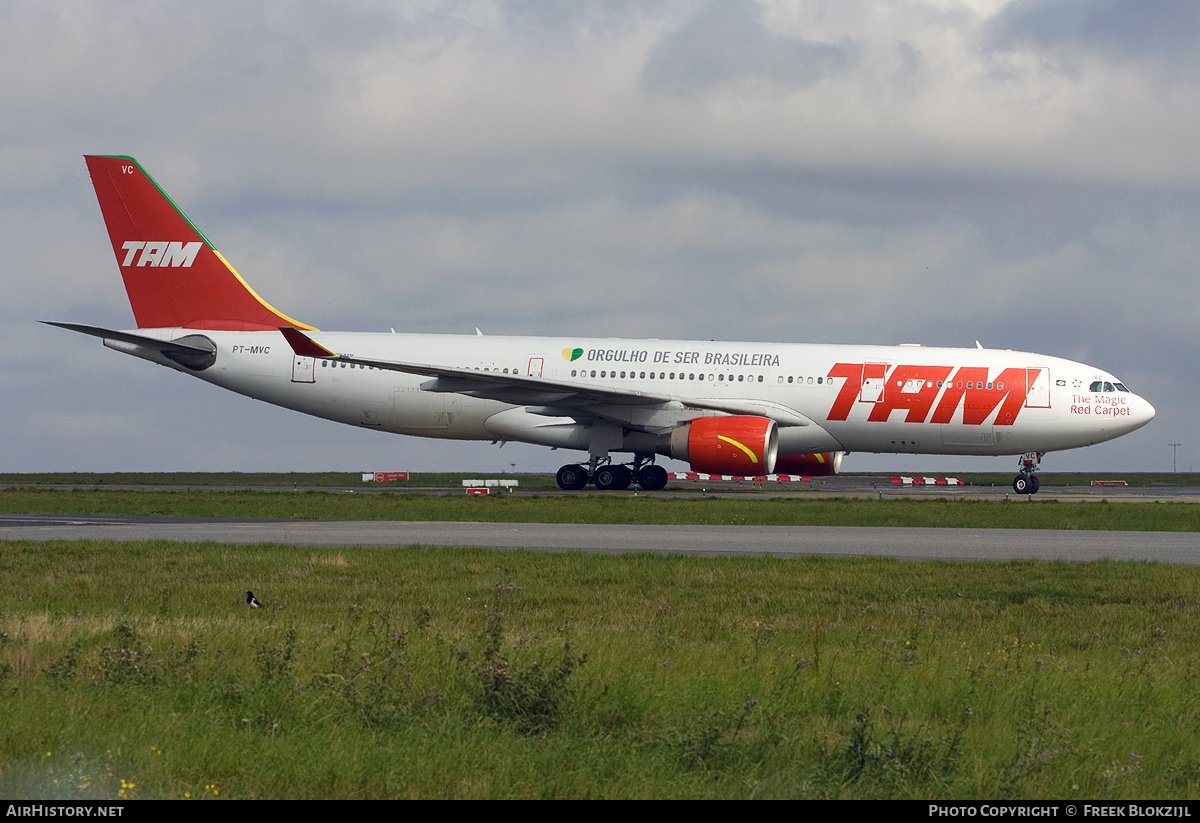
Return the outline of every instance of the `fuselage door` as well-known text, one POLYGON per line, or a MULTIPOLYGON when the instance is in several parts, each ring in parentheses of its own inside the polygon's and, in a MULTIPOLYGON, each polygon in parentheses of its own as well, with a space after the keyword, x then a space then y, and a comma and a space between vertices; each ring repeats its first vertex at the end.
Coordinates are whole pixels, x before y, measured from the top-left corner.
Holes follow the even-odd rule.
POLYGON ((291 381, 297 383, 315 383, 315 358, 306 356, 294 355, 291 381))
POLYGON ((863 369, 863 374, 859 398, 859 402, 876 403, 882 399, 884 390, 887 365, 882 363, 865 363, 863 369))
POLYGON ((544 363, 544 358, 538 357, 531 357, 529 361, 527 376, 541 377, 544 363))
POLYGON ((1027 390, 1025 406, 1029 408, 1050 408, 1050 381, 1048 368, 1041 367, 1039 368, 1027 368, 1027 390))

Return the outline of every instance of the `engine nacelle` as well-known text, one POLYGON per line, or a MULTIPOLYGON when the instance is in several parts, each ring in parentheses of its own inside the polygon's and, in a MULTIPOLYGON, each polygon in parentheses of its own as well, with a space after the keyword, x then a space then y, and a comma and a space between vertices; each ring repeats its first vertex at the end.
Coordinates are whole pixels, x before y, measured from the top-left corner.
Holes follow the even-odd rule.
POLYGON ((694 471, 713 474, 752 476, 774 473, 778 448, 778 435, 775 422, 767 418, 755 416, 723 416, 698 418, 676 428, 666 436, 658 451, 672 458, 687 461, 694 471))
POLYGON ((841 451, 812 454, 779 455, 775 464, 775 473, 782 474, 796 474, 812 476, 827 476, 839 474, 841 469, 842 460, 845 453, 841 451))

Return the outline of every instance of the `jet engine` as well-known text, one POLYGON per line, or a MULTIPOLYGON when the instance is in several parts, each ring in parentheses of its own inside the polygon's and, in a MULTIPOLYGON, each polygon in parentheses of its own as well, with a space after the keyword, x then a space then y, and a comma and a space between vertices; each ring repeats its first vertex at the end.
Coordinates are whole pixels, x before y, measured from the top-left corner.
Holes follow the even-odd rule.
POLYGON ((775 472, 779 474, 796 474, 812 476, 827 476, 839 474, 843 458, 845 453, 841 451, 811 454, 779 455, 775 464, 775 472))
POLYGON ((694 471, 705 473, 750 476, 774 473, 778 446, 778 435, 775 422, 767 418, 755 416, 722 416, 698 418, 679 426, 663 437, 657 451, 672 458, 687 461, 694 471))

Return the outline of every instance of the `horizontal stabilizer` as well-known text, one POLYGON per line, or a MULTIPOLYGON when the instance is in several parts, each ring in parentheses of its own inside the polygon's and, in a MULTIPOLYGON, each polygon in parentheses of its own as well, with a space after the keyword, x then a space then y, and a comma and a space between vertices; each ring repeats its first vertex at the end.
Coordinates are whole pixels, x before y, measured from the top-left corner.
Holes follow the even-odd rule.
POLYGON ((211 348, 179 342, 159 340, 151 337, 107 329, 90 325, 50 321, 39 321, 45 324, 58 327, 101 338, 107 340, 113 340, 154 349, 164 353, 171 352, 182 354, 207 355, 212 353, 211 348))
POLYGON ((145 335, 107 329, 90 325, 49 321, 40 321, 46 324, 100 338, 110 348, 157 362, 156 355, 193 371, 204 371, 216 361, 216 345, 210 338, 199 334, 189 334, 177 340, 164 340, 145 335))

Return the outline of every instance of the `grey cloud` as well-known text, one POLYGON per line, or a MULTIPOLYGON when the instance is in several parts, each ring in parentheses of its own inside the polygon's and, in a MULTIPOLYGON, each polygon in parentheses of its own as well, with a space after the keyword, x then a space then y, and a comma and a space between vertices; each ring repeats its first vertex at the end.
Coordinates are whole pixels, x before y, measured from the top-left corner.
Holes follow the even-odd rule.
POLYGON ((1067 49, 1080 51, 1104 58, 1162 61, 1182 59, 1194 63, 1195 53, 1200 42, 1200 6, 1189 0, 1015 0, 1003 8, 985 27, 984 42, 987 47, 1002 50, 1034 49, 1048 51, 1067 49))
POLYGON ((641 73, 641 86, 648 91, 679 96, 703 93, 720 87, 755 81, 784 89, 797 89, 813 85, 828 76, 853 68, 858 62, 858 49, 851 39, 843 37, 837 44, 812 41, 773 34, 764 28, 756 6, 749 2, 717 2, 692 18, 680 29, 666 36, 651 49, 641 73))
POLYGON ((645 0, 579 0, 567 3, 544 2, 544 0, 504 0, 500 5, 500 9, 509 27, 515 30, 533 33, 540 38, 544 36, 567 40, 579 32, 610 32, 630 30, 643 17, 661 12, 661 4, 645 0))

